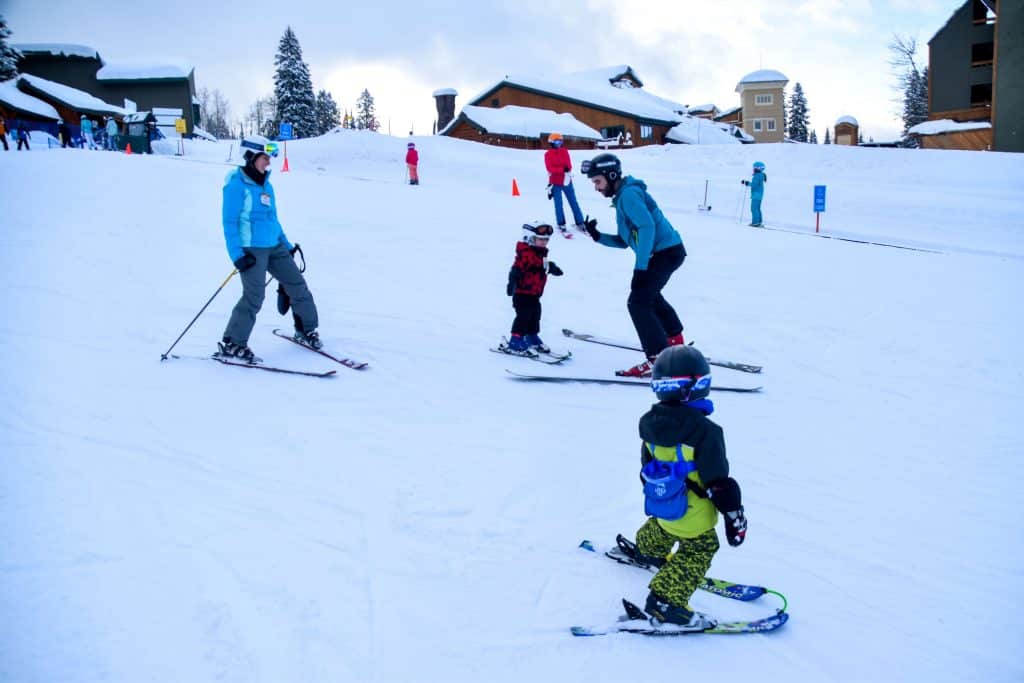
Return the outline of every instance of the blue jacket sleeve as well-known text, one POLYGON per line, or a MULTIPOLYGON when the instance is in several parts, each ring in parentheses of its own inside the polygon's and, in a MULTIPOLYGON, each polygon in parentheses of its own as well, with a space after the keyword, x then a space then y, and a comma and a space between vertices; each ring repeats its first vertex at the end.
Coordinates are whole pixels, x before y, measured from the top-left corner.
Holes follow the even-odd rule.
POLYGON ((239 232, 239 220, 243 207, 245 189, 236 174, 232 174, 225 183, 223 190, 222 213, 222 221, 227 250, 232 263, 244 255, 239 232))
POLYGON ((656 229, 654 219, 646 205, 642 190, 629 188, 622 194, 619 207, 627 220, 627 225, 632 225, 636 232, 636 252, 635 270, 646 270, 653 250, 656 229))
POLYGON ((624 249, 628 247, 628 244, 617 234, 601 233, 598 243, 610 247, 624 249))

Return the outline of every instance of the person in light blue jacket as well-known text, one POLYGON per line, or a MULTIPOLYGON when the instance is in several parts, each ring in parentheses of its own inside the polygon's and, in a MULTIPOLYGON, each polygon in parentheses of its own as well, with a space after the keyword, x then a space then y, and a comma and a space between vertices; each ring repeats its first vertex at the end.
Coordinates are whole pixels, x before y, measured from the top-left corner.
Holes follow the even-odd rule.
POLYGON ((107 149, 110 151, 117 151, 116 137, 118 134, 118 125, 113 116, 108 116, 105 128, 107 149))
POLYGON ((299 247, 288 240, 278 219, 276 198, 269 177, 270 156, 277 156, 277 146, 261 136, 245 136, 239 144, 241 167, 229 172, 223 190, 222 220, 227 252, 242 280, 243 293, 233 310, 216 355, 241 359, 250 363, 261 362, 247 344, 264 299, 267 272, 277 279, 292 308, 295 325, 294 340, 317 350, 323 347, 317 331, 318 313, 311 293, 293 257, 299 247))
POLYGON ((750 226, 755 227, 763 227, 763 219, 761 211, 761 205, 764 193, 764 188, 767 178, 765 171, 765 163, 756 160, 753 165, 753 174, 750 180, 743 180, 740 182, 750 188, 751 206, 751 221, 750 226))
POLYGON ((596 190, 605 196, 612 198, 616 213, 617 230, 615 234, 602 233, 596 229, 597 220, 586 217, 584 227, 593 240, 605 246, 633 250, 636 256, 627 306, 646 358, 643 362, 629 369, 615 372, 619 376, 650 377, 654 360, 662 350, 671 345, 684 344, 683 326, 676 312, 661 293, 673 274, 684 263, 686 252, 681 237, 664 215, 642 181, 629 176, 623 177, 619 158, 605 152, 584 163, 581 169, 592 181, 596 190))

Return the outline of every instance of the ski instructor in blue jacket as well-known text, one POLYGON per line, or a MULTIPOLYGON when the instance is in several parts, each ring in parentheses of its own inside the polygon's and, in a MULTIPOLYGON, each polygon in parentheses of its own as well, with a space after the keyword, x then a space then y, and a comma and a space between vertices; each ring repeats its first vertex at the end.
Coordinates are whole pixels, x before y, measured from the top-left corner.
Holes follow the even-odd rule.
POLYGON ((311 293, 293 257, 298 247, 289 242, 278 219, 276 198, 269 177, 270 155, 277 156, 276 145, 261 136, 250 135, 242 138, 239 147, 241 167, 228 173, 223 190, 222 219, 227 251, 241 278, 243 293, 233 310, 219 346, 218 355, 237 358, 252 363, 260 362, 247 344, 265 296, 266 276, 268 272, 277 279, 290 301, 295 323, 295 340, 315 349, 323 348, 317 332, 318 313, 311 293))
POLYGON ((588 218, 583 225, 593 240, 605 246, 624 249, 631 248, 635 253, 635 262, 627 306, 646 357, 644 361, 629 369, 615 372, 618 376, 650 378, 654 360, 667 346, 684 344, 683 327, 677 314, 661 293, 672 275, 684 262, 686 252, 679 234, 671 225, 648 192, 644 182, 629 176, 623 177, 620 160, 612 154, 603 153, 583 163, 581 169, 592 181, 596 191, 612 199, 616 212, 617 233, 613 234, 602 233, 596 229, 597 220, 588 218))

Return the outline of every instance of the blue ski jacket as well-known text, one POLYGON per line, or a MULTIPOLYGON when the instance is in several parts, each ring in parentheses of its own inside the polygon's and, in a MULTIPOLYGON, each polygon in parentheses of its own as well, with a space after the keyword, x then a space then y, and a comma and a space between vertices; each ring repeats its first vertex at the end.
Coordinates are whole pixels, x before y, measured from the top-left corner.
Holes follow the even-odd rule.
POLYGON ((275 194, 269 179, 270 170, 263 185, 259 185, 246 175, 241 167, 228 172, 223 190, 222 216, 223 228, 228 254, 233 262, 242 257, 246 247, 274 247, 281 243, 290 250, 294 247, 287 238, 278 220, 275 194))
POLYGON ((626 176, 614 197, 613 202, 616 212, 617 234, 602 233, 598 242, 603 245, 616 248, 632 248, 635 253, 635 270, 646 270, 652 254, 683 243, 680 235, 668 221, 654 200, 646 191, 646 183, 631 176, 626 176))
POLYGON ((766 180, 766 174, 762 172, 754 172, 749 183, 750 189, 750 195, 752 199, 763 199, 764 187, 766 180))

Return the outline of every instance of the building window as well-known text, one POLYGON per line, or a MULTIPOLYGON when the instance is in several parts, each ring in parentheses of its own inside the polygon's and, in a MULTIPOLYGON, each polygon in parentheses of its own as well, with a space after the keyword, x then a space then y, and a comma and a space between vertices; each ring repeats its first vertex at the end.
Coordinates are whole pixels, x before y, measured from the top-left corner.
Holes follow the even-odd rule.
POLYGON ((612 140, 616 139, 621 135, 625 135, 625 128, 622 125, 603 127, 601 130, 602 137, 606 140, 612 140))
POLYGON ((972 7, 972 16, 974 24, 990 24, 995 23, 995 15, 986 5, 982 0, 973 0, 972 7))
POLYGON ((753 128, 754 132, 762 132, 762 125, 763 119, 753 119, 753 128))
POLYGON ((640 133, 641 139, 651 139, 653 136, 653 129, 651 125, 640 124, 640 133))
POLYGON ((755 105, 773 105, 773 94, 757 94, 755 97, 755 105))
POLYGON ((970 93, 970 103, 972 107, 990 105, 992 100, 992 84, 980 84, 971 86, 970 93))
POLYGON ((973 44, 971 48, 971 60, 972 66, 979 66, 993 63, 994 59, 994 43, 990 41, 988 42, 973 44))
POLYGON ((491 102, 491 106, 494 107, 499 107, 499 99, 497 98, 492 98, 491 102))
POLYGON ((775 119, 767 119, 767 131, 772 132, 776 131, 776 126, 775 119))

